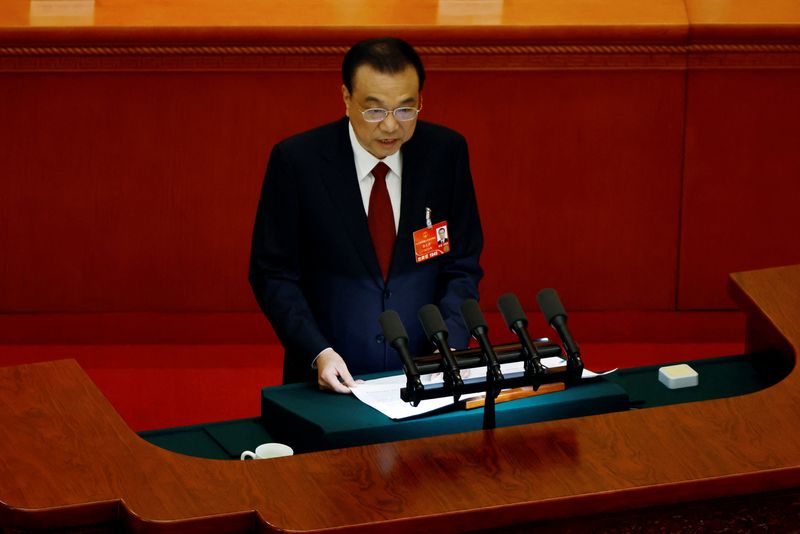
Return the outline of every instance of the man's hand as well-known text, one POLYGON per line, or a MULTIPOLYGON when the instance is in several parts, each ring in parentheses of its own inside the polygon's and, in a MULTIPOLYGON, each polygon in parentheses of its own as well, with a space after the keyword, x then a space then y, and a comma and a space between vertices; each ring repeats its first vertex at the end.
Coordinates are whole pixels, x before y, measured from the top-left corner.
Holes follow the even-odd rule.
POLYGON ((342 357, 335 351, 331 348, 327 348, 320 353, 316 360, 316 365, 318 373, 318 382, 320 389, 346 394, 350 394, 350 389, 355 383, 342 357))

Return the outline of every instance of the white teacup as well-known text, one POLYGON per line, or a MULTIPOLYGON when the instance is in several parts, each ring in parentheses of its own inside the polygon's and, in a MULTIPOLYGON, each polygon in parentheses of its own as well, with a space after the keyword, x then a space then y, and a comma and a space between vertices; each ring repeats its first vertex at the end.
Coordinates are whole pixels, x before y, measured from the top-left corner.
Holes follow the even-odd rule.
POLYGON ((249 451, 244 451, 241 455, 241 460, 250 459, 263 459, 274 458, 293 455, 293 449, 285 444, 277 443, 264 443, 255 448, 255 452, 249 451))

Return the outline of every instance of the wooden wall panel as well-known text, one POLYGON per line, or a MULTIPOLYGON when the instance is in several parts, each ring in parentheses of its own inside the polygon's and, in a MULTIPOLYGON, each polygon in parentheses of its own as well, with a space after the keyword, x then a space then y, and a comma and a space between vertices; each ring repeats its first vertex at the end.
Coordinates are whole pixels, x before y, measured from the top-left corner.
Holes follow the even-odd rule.
POLYGON ((483 294, 490 303, 503 291, 516 290, 529 308, 538 287, 556 285, 574 310, 658 310, 730 308, 724 293, 725 272, 798 260, 783 231, 799 222, 785 200, 797 194, 797 100, 800 59, 800 11, 789 0, 770 0, 758 8, 742 1, 675 0, 645 6, 632 0, 485 4, 501 16, 478 20, 444 2, 389 3, 377 14, 330 2, 296 13, 268 3, 273 19, 245 4, 229 9, 212 0, 175 5, 158 2, 94 6, 92 19, 37 20, 26 1, 13 0, 0 9, 0 147, 1 184, 0 255, 0 313, 208 312, 255 311, 246 280, 247 254, 254 207, 269 147, 285 136, 341 116, 338 71, 341 54, 355 40, 379 33, 396 33, 418 46, 430 70, 424 117, 460 129, 470 141, 474 174, 487 237, 483 294))
POLYGON ((795 208, 800 189, 800 103, 800 70, 796 69, 696 69, 689 73, 685 181, 681 246, 679 307, 683 309, 733 308, 733 303, 725 294, 727 273, 737 270, 746 270, 800 262, 800 212, 795 208))
POLYGON ((800 222, 800 214, 793 205, 800 194, 800 134, 797 125, 800 120, 800 3, 790 0, 745 1, 687 0, 687 13, 691 26, 687 86, 687 106, 683 212, 678 309, 730 309, 734 305, 725 292, 727 272, 800 262, 800 240, 796 235, 800 222))
POLYGON ((5 118, 1 144, 10 148, 0 162, 4 177, 0 185, 4 208, 0 214, 0 241, 7 253, 0 258, 0 309, 7 312, 172 311, 218 311, 255 309, 246 279, 250 232, 264 169, 271 144, 294 131, 340 117, 341 105, 336 73, 277 74, 179 73, 116 73, 4 75, 0 91, 0 114, 5 118))
MULTIPOLYGON (((3 143, 13 147, 3 165, 8 178, 0 187, 10 209, 5 210, 2 240, 13 253, 0 260, 0 309, 13 312, 234 311, 255 309, 246 278, 251 223, 265 163, 272 143, 292 133, 339 117, 342 112, 337 72, 323 71, 267 73, 113 73, 6 74, 1 106, 8 120, 3 143)), ((471 143, 474 175, 487 236, 485 295, 493 303, 501 292, 516 290, 532 308, 536 291, 547 284, 561 288, 575 309, 668 309, 673 303, 680 168, 682 73, 675 71, 434 71, 425 90, 424 118, 460 129, 471 143)))
POLYGON ((672 309, 674 302, 677 234, 679 211, 683 97, 683 74, 679 71, 605 70, 432 73, 425 114, 462 131, 470 142, 473 170, 484 228, 486 247, 483 262, 487 274, 481 289, 487 308, 493 308, 499 294, 515 291, 526 307, 536 310, 535 295, 543 287, 557 287, 571 309, 672 309))

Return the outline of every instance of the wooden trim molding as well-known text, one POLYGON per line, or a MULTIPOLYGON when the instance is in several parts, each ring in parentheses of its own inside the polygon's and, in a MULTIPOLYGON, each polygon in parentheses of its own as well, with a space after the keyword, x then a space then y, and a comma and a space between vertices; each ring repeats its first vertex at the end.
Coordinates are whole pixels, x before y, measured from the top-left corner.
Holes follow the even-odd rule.
MULTIPOLYGON (((800 68, 800 44, 749 44, 721 43, 715 44, 669 45, 565 45, 419 46, 418 50, 425 57, 426 65, 430 70, 509 70, 652 69, 716 68, 800 68)), ((189 46, 0 46, 0 72, 107 71, 271 71, 338 70, 347 46, 280 46, 193 45, 189 46)))
POLYGON ((86 56, 125 55, 140 55, 144 56, 157 55, 343 55, 349 47, 343 46, 232 46, 222 45, 220 46, 35 46, 13 47, 0 47, 0 55, 19 56, 32 56, 53 55, 57 56, 72 55, 86 56))
MULTIPOLYGON (((752 44, 718 43, 714 44, 670 45, 507 45, 485 46, 419 46, 415 48, 423 55, 492 55, 579 54, 669 54, 700 53, 800 53, 800 44, 752 44)), ((86 55, 90 56, 121 55, 328 55, 340 56, 348 50, 348 46, 273 46, 200 45, 196 46, 0 46, 0 56, 39 56, 86 55)))
MULTIPOLYGON (((338 70, 341 65, 341 58, 348 48, 344 46, 222 46, 22 46, 0 47, 0 71, 30 71, 41 72, 64 71, 171 70, 203 71, 230 70, 240 71, 283 70, 338 70)), ((418 51, 425 57, 426 65, 430 70, 518 70, 608 68, 622 69, 661 68, 681 69, 685 67, 686 47, 670 45, 517 45, 513 46, 419 46, 418 51)))
POLYGON ((723 69, 728 68, 749 68, 753 69, 780 68, 800 68, 800 44, 746 44, 724 43, 722 44, 692 44, 689 48, 689 67, 706 69, 715 68, 723 69))
MULTIPOLYGON (((295 70, 338 70, 347 46, 250 46, 222 45, 218 46, 12 46, 0 47, 0 71, 68 71, 169 70, 209 71, 224 70, 246 71, 295 70)), ((603 68, 626 69, 685 69, 687 47, 679 45, 526 45, 454 46, 418 46, 418 51, 425 57, 426 65, 430 70, 485 70, 592 69, 603 68)))

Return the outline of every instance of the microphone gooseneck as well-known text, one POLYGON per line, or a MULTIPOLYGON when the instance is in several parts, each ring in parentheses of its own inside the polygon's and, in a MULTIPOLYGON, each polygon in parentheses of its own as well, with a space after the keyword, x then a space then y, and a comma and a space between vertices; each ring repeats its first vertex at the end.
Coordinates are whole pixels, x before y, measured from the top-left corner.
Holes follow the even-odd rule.
POLYGON ((538 390, 542 378, 546 372, 541 362, 541 357, 530 337, 527 330, 528 320, 518 299, 513 293, 508 293, 500 296, 498 300, 498 307, 509 329, 517 335, 524 350, 527 356, 525 360, 525 371, 532 379, 532 383, 534 390, 538 390))
POLYGON ((572 381, 578 381, 581 377, 584 367, 581 357, 579 347, 572 337, 567 324, 567 314, 555 289, 549 288, 544 288, 537 295, 537 302, 545 318, 551 327, 555 329, 561 340, 568 357, 567 364, 567 372, 572 381))
POLYGON ((463 386, 463 382, 461 378, 458 366, 447 342, 449 332, 438 308, 432 304, 427 304, 418 310, 418 317, 421 323, 426 336, 440 353, 445 367, 444 374, 444 381, 446 386, 451 388, 454 394, 455 401, 458 401, 460 394, 457 388, 463 386))
MULTIPOLYGON (((467 299, 460 305, 460 310, 468 330, 471 334, 478 342, 487 362, 487 377, 491 376, 496 381, 503 380, 503 375, 500 368, 500 364, 488 337, 488 327, 479 305, 475 299, 467 299)), ((499 389, 494 392, 495 397, 499 391, 499 389)))
MULTIPOLYGON (((386 339, 399 355, 407 377, 407 388, 410 393, 421 392, 424 388, 421 381, 417 367, 408 349, 408 336, 404 326, 397 312, 393 310, 388 310, 379 315, 379 323, 386 339)), ((414 401, 414 407, 420 403, 418 399, 414 401)))

